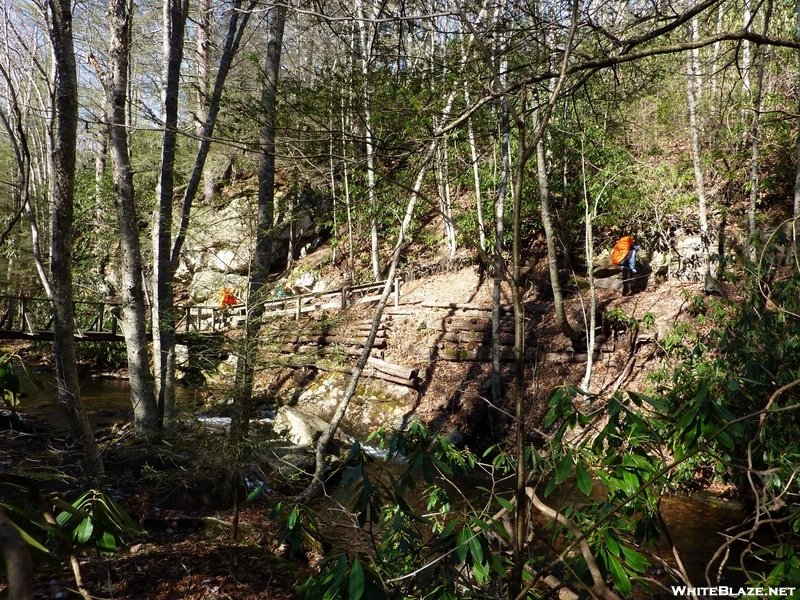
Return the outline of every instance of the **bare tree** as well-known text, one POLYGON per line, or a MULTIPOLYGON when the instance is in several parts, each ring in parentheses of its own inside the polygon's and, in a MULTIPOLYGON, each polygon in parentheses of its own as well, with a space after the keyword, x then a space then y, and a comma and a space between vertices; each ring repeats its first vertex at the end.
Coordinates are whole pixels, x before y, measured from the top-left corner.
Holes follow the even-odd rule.
MULTIPOLYGON (((702 242, 703 268, 706 278, 711 278, 710 265, 709 236, 709 229, 706 190, 700 152, 699 127, 697 117, 697 107, 698 67, 695 55, 691 52, 687 52, 687 95, 690 133, 696 189, 698 198, 698 213, 700 225, 700 233, 702 242)), ((692 19, 690 27, 690 34, 693 42, 698 38, 697 19, 692 19)))
POLYGON ((366 18, 368 18, 363 0, 356 0, 356 16, 359 34, 359 44, 363 94, 364 141, 366 149, 367 171, 367 189, 369 200, 370 216, 371 259, 373 274, 376 281, 380 279, 380 266, 377 209, 377 196, 375 186, 375 157, 372 126, 373 128, 371 100, 369 89, 369 68, 371 56, 371 50, 374 39, 368 35, 366 18))
POLYGON ((131 11, 132 6, 129 0, 110 0, 109 11, 111 32, 110 43, 111 72, 107 86, 109 109, 110 148, 113 167, 113 184, 120 235, 122 288, 122 302, 120 316, 127 352, 131 399, 133 407, 136 437, 148 438, 158 430, 158 413, 148 347, 142 262, 139 238, 138 218, 134 200, 133 170, 130 161, 126 120, 130 42, 131 11))
POLYGON ((153 228, 153 286, 154 290, 152 308, 154 365, 159 421, 163 424, 171 419, 174 406, 175 364, 175 325, 173 301, 173 288, 174 272, 171 255, 172 245, 173 203, 178 116, 179 86, 184 47, 184 37, 188 8, 188 0, 164 0, 163 11, 163 55, 164 59, 163 96, 163 132, 157 206, 155 212, 153 228))
POLYGON ((54 110, 56 118, 53 128, 50 199, 52 208, 52 230, 50 264, 50 279, 52 288, 54 343, 58 399, 66 414, 71 434, 82 442, 83 448, 83 465, 87 475, 101 478, 104 474, 103 463, 81 399, 77 369, 74 334, 74 313, 71 266, 77 137, 78 101, 77 73, 73 43, 71 2, 67 0, 49 0, 46 5, 51 24, 50 37, 55 61, 54 110))
MULTIPOLYGON (((13 150, 18 172, 18 180, 16 197, 19 202, 20 211, 25 211, 29 221, 31 233, 31 246, 34 263, 45 293, 49 299, 53 296, 48 273, 41 254, 39 228, 35 212, 32 205, 32 180, 33 174, 31 153, 28 142, 28 137, 14 82, 5 66, 0 65, 0 74, 6 84, 6 92, 8 107, 8 113, 0 108, 0 118, 7 133, 13 150)), ((9 234, 15 222, 6 227, 9 234)))
POLYGON ((236 414, 231 425, 231 436, 238 439, 247 434, 252 404, 253 377, 258 347, 257 340, 263 314, 262 289, 269 275, 272 249, 275 189, 275 147, 278 85, 283 38, 287 9, 284 4, 271 8, 267 33, 267 50, 264 66, 264 81, 261 99, 264 122, 260 130, 258 212, 257 238, 248 297, 249 314, 244 349, 237 363, 237 402, 235 406, 236 414))
MULTIPOLYGON (((170 259, 166 265, 161 284, 166 285, 169 280, 170 288, 163 292, 165 302, 168 294, 171 307, 172 280, 179 264, 181 253, 189 225, 189 220, 193 204, 203 179, 206 161, 211 147, 224 87, 234 58, 238 50, 253 9, 257 0, 249 0, 247 7, 242 10, 242 0, 233 0, 231 7, 227 31, 211 95, 208 99, 207 112, 195 161, 182 199, 179 225, 171 250, 170 259)), ((174 412, 175 343, 174 332, 174 320, 170 320, 164 332, 163 341, 171 343, 167 350, 161 344, 161 353, 166 356, 165 366, 168 370, 161 375, 166 392, 159 396, 159 403, 163 402, 165 419, 169 422, 174 412)), ((170 232, 172 224, 171 219, 169 224, 170 232)), ((172 309, 167 313, 172 315, 172 309)))
MULTIPOLYGON (((210 100, 210 81, 211 49, 210 39, 212 20, 212 5, 211 0, 199 0, 198 5, 196 44, 196 82, 197 104, 195 118, 195 131, 202 145, 205 123, 208 116, 210 100)), ((214 180, 212 172, 207 167, 204 171, 204 182, 203 195, 206 203, 211 202, 214 196, 214 180)))

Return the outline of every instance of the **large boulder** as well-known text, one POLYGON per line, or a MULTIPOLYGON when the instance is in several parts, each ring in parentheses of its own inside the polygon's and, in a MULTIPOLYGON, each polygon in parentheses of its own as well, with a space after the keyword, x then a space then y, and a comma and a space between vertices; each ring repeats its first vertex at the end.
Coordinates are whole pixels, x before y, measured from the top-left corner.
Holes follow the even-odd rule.
MULTIPOLYGON (((362 440, 382 426, 394 430, 400 430, 405 427, 407 419, 417 402, 420 393, 411 388, 377 379, 362 378, 351 401, 342 424, 345 430, 362 440)), ((305 412, 313 414, 326 421, 331 418, 344 394, 350 380, 350 374, 333 372, 321 374, 302 391, 297 398, 297 406, 305 412)))
MULTIPOLYGON (((283 406, 279 409, 273 425, 274 432, 298 446, 310 447, 315 446, 318 439, 322 432, 326 430, 329 424, 319 417, 308 413, 294 406, 283 406)), ((335 439, 346 444, 351 444, 353 440, 339 430, 335 435, 335 439)))
POLYGON ((191 234, 186 240, 176 278, 185 279, 200 271, 208 270, 223 273, 247 274, 251 261, 255 242, 254 225, 256 221, 255 204, 249 197, 243 196, 232 200, 228 205, 217 210, 195 211, 190 226, 191 234))
MULTIPOLYGON (((381 380, 363 377, 358 385, 342 422, 342 429, 360 440, 364 440, 371 433, 381 427, 399 431, 404 428, 419 399, 419 392, 409 387, 381 380)), ((350 382, 350 375, 346 373, 320 371, 309 378, 290 378, 283 381, 279 389, 273 391, 286 402, 292 404, 292 410, 316 416, 326 424, 330 421, 350 382)), ((290 408, 284 408, 282 412, 288 412, 290 408)))
POLYGON ((658 251, 653 253, 651 264, 655 272, 674 280, 693 281, 703 280, 702 243, 700 236, 688 236, 677 239, 672 249, 667 253, 658 251))

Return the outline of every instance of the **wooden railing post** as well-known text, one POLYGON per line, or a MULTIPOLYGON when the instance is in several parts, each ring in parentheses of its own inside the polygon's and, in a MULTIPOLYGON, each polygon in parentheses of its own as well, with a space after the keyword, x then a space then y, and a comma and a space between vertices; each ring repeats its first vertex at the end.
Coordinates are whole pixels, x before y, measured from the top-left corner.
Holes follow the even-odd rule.
POLYGON ((24 333, 25 325, 28 320, 27 309, 27 300, 24 296, 20 296, 20 327, 19 331, 24 333))
POLYGON ((17 306, 17 297, 8 297, 9 305, 8 312, 6 316, 6 320, 3 327, 7 330, 13 330, 13 324, 16 318, 17 306))
POLYGON ((347 290, 348 288, 346 286, 341 289, 341 309, 343 310, 346 308, 347 304, 347 290))
POLYGON ((394 306, 397 307, 399 306, 399 302, 400 288, 401 280, 397 277, 394 282, 394 306))
POLYGON ((296 320, 299 320, 301 315, 301 299, 299 295, 296 298, 296 320))

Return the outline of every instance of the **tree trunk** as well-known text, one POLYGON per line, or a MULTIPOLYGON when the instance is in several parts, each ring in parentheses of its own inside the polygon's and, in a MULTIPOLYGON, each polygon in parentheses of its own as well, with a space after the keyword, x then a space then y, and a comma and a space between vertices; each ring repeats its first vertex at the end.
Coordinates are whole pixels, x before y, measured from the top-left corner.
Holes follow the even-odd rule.
POLYGON ((188 227, 191 208, 203 178, 204 169, 211 143, 225 81, 256 0, 251 0, 247 8, 241 10, 241 0, 234 0, 224 47, 210 100, 197 155, 183 198, 178 231, 170 250, 172 226, 172 207, 171 200, 174 190, 174 174, 172 163, 167 164, 167 157, 174 161, 175 156, 178 97, 178 87, 183 48, 183 37, 188 8, 185 0, 167 0, 172 3, 169 11, 165 4, 165 22, 173 23, 170 35, 165 37, 166 88, 165 93, 165 131, 162 150, 161 181, 159 188, 159 209, 154 230, 154 278, 156 282, 156 305, 153 311, 153 331, 160 419, 168 425, 174 412, 175 360, 175 326, 172 299, 172 285, 188 227))
POLYGON ((758 232, 757 219, 757 210, 759 186, 759 137, 763 74, 763 50, 756 47, 759 58, 759 62, 755 88, 753 96, 753 114, 750 132, 751 153, 749 206, 748 211, 749 241, 749 253, 751 261, 757 261, 757 245, 756 240, 758 232))
MULTIPOLYGON (((472 116, 467 119, 467 136, 470 148, 470 154, 474 183, 476 206, 476 216, 477 220, 479 245, 481 250, 485 250, 486 246, 486 234, 483 213, 483 209, 481 191, 481 183, 478 159, 479 160, 472 116)), ((465 77, 463 81, 464 98, 465 106, 469 108, 471 100, 468 81, 465 77)), ((468 44, 462 44, 461 57, 461 69, 465 67, 469 59, 468 48, 468 44)), ((477 23, 485 19, 487 11, 487 2, 482 2, 480 11, 477 16, 477 23)))
MULTIPOLYGON (((344 193, 347 216, 348 238, 348 264, 346 276, 348 281, 353 281, 355 277, 354 266, 354 244, 353 221, 350 192, 347 147, 346 137, 342 136, 342 157, 343 171, 344 193)), ((342 123, 342 132, 347 131, 347 127, 344 100, 344 94, 341 101, 342 105, 341 107, 342 111, 341 119, 342 123)), ((800 140, 797 145, 800 149, 800 140)))
MULTIPOLYGON (((759 151, 760 117, 763 92, 764 68, 766 49, 757 45, 757 63, 756 85, 753 95, 753 115, 750 133, 751 143, 750 195, 748 217, 750 240, 750 258, 755 262, 757 250, 756 238, 758 233, 757 222, 757 211, 759 184, 759 151)), ((768 6, 764 22, 763 35, 768 34, 772 5, 771 1, 768 6)))
POLYGON ((579 333, 568 321, 564 308, 563 294, 558 271, 558 254, 556 246, 556 235, 551 212, 544 145, 541 137, 536 146, 537 164, 541 216, 545 234, 548 253, 548 263, 551 283, 554 299, 554 308, 558 325, 563 334, 572 340, 577 339, 579 333))
POLYGON ((448 164, 449 156, 446 147, 446 138, 436 151, 436 177, 440 206, 440 210, 443 226, 443 233, 448 245, 450 258, 454 257, 456 249, 455 231, 453 225, 452 217, 451 196, 449 178, 449 168, 448 164))
MULTIPOLYGON (((701 232, 702 258, 702 268, 704 280, 707 287, 712 285, 713 276, 711 271, 710 258, 710 245, 707 203, 702 166, 700 157, 699 128, 697 120, 697 106, 696 95, 698 71, 694 54, 690 52, 687 55, 687 95, 689 115, 689 122, 695 179, 696 188, 698 196, 698 209, 701 232)), ((691 26, 691 36, 693 40, 697 38, 697 20, 694 19, 691 26)))
POLYGON ((113 186, 120 232, 122 289, 122 303, 120 317, 127 353, 131 400, 133 407, 135 432, 137 437, 147 439, 157 431, 159 417, 150 365, 146 327, 146 314, 138 222, 135 204, 133 176, 129 155, 126 121, 128 63, 130 48, 130 23, 129 0, 111 0, 109 14, 111 29, 111 42, 109 52, 111 59, 111 78, 109 89, 110 146, 113 168, 113 186))
POLYGON ((374 278, 376 282, 381 279, 380 266, 377 208, 377 198, 375 186, 375 162, 372 130, 371 101, 368 84, 369 80, 370 42, 366 27, 366 15, 363 0, 357 0, 356 10, 359 32, 363 94, 364 141, 366 150, 367 170, 367 188, 369 200, 370 217, 371 259, 374 278))
POLYGON ((171 258, 173 219, 174 169, 176 150, 180 72, 183 55, 185 26, 188 8, 188 0, 164 0, 163 40, 164 62, 163 119, 164 125, 157 204, 153 232, 153 286, 155 290, 153 297, 152 316, 154 359, 159 423, 163 426, 171 421, 174 408, 175 378, 175 323, 173 301, 173 287, 174 271, 171 258))
POLYGON ((99 130, 97 133, 96 146, 95 169, 95 222, 98 227, 104 225, 103 194, 103 183, 106 167, 108 148, 108 138, 109 134, 107 125, 104 119, 101 119, 99 130))
MULTIPOLYGON (((204 127, 209 111, 209 71, 211 59, 210 54, 210 41, 212 8, 211 0, 198 0, 198 13, 196 47, 196 62, 197 92, 195 124, 195 130, 201 145, 204 134, 204 127)), ((214 195, 214 178, 209 169, 204 169, 204 181, 203 198, 206 203, 212 203, 214 195)))
POLYGON ((445 208, 443 217, 447 225, 447 232, 449 247, 450 259, 454 258, 457 250, 456 228, 453 215, 452 196, 450 176, 450 170, 449 153, 447 137, 442 140, 442 149, 444 188, 444 198, 445 208))
MULTIPOLYGON (((479 169, 477 148, 472 118, 470 117, 467 122, 467 135, 470 148, 470 154, 472 166, 474 183, 479 243, 481 250, 485 250, 486 246, 486 238, 483 214, 483 209, 481 191, 481 182, 479 169)), ((466 80, 464 82, 464 93, 465 103, 468 107, 470 103, 470 96, 466 80)))
POLYGON ((8 582, 8 600, 34 600, 34 572, 33 563, 28 546, 15 526, 0 508, 0 548, 4 559, 6 575, 8 582))
POLYGON ((264 311, 262 289, 270 273, 273 234, 275 175, 275 147, 278 85, 283 38, 287 9, 285 5, 278 5, 272 9, 269 16, 267 52, 264 67, 265 79, 262 91, 261 106, 264 122, 260 132, 259 183, 258 194, 258 224, 256 245, 249 289, 247 323, 245 343, 238 362, 234 414, 231 425, 231 437, 238 440, 243 438, 248 432, 250 414, 252 410, 252 399, 254 368, 257 361, 258 339, 262 316, 264 311))
POLYGON ((83 468, 88 477, 102 477, 104 473, 102 460, 81 399, 76 360, 74 334, 74 312, 71 263, 77 136, 78 100, 77 73, 73 44, 71 0, 50 0, 47 5, 51 20, 50 36, 55 60, 55 113, 57 117, 53 128, 50 199, 52 214, 50 277, 53 295, 54 340, 58 401, 65 411, 70 433, 83 444, 83 468))
MULTIPOLYGON (((748 97, 751 92, 751 83, 750 79, 751 59, 750 42, 745 38, 742 42, 742 61, 741 65, 743 93, 748 97)), ((743 26, 745 30, 750 30, 752 23, 752 13, 750 0, 744 0, 743 11, 743 26)), ((695 18, 693 26, 695 34, 697 29, 697 19, 695 18)))
POLYGON ((582 383, 582 390, 589 394, 591 390, 591 380, 594 356, 596 318, 596 293, 593 264, 594 257, 593 220, 596 212, 591 210, 586 180, 585 156, 582 142, 581 147, 581 160, 583 191, 585 208, 585 253, 588 275, 589 290, 590 296, 589 318, 584 320, 588 322, 587 343, 587 362, 586 369, 582 383))
MULTIPOLYGON (((795 258, 800 257, 800 236, 798 233, 798 227, 800 224, 800 127, 798 127, 796 146, 796 162, 794 191, 793 214, 794 220, 792 226, 792 236, 794 243, 795 258)), ((800 43, 800 0, 798 0, 796 6, 796 40, 800 43)), ((800 82, 796 82, 798 97, 798 109, 800 113, 800 82)), ((800 62, 800 48, 797 52, 798 62, 800 62)))
POLYGON ((336 144, 336 137, 334 124, 336 119, 333 101, 335 89, 332 85, 331 94, 332 102, 329 108, 328 123, 328 127, 331 133, 328 145, 329 158, 328 163, 330 182, 332 209, 332 225, 331 262, 336 265, 339 251, 337 240, 339 232, 339 226, 337 214, 337 204, 336 165, 334 156, 336 144))
POLYGON ((502 122, 500 182, 495 205, 495 238, 494 261, 492 319, 492 396, 496 405, 500 405, 502 394, 500 356, 500 323, 501 287, 504 276, 505 263, 502 255, 504 234, 504 211, 509 165, 510 128, 509 117, 509 108, 507 99, 503 98, 502 102, 503 110, 502 122))
POLYGON ((516 478, 515 489, 516 509, 515 513, 512 579, 510 587, 513 597, 518 594, 522 586, 523 573, 526 560, 526 542, 528 538, 528 519, 526 487, 527 473, 525 458, 526 443, 525 402, 526 393, 525 384, 525 355, 524 310, 521 280, 521 245, 522 199, 525 168, 529 154, 527 150, 525 118, 527 112, 524 90, 521 101, 520 118, 517 122, 518 138, 518 153, 517 170, 513 194, 512 275, 511 286, 514 311, 514 329, 515 333, 514 356, 515 394, 515 426, 516 478))

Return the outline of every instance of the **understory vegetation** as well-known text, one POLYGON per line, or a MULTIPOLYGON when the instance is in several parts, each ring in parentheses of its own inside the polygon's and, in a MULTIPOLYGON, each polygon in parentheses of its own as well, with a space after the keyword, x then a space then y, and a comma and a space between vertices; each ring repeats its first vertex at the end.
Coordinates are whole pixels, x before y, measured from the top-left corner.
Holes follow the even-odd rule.
POLYGON ((787 3, 711 0, 696 3, 542 2, 263 2, 259 0, 111 0, 106 4, 18 0, 0 8, 0 211, 0 388, 6 410, 0 417, 0 543, 8 582, 0 593, 14 600, 70 593, 90 598, 451 599, 644 599, 676 596, 672 586, 800 588, 800 415, 800 196, 797 7, 787 3), (705 492, 739 503, 738 521, 714 531, 720 541, 708 557, 684 559, 664 512, 671 498, 705 492), (277 409, 296 404, 308 382, 324 371, 346 380, 326 420, 303 445, 288 443, 271 426, 277 409), (335 437, 358 399, 364 374, 404 387, 413 399, 399 426, 359 422, 366 439, 335 437), (85 403, 85 372, 126 378, 124 424, 85 403), (623 235, 639 242, 638 271, 612 263, 608 251, 623 235), (32 418, 31 388, 47 394, 61 416, 58 424, 32 418), (400 336, 403 311, 410 334, 392 362, 375 360, 388 335, 400 336), (399 282, 434 284, 449 282, 404 307, 399 282), (446 330, 456 311, 473 320, 467 335, 446 330), (677 310, 659 314, 654 294, 673 295, 677 310), (476 288, 454 299, 459 277, 475 274, 476 288), (443 311, 436 324, 417 313, 427 308, 443 311), (324 316, 307 317, 328 293, 324 316), (617 362, 602 355, 614 341, 617 362))

